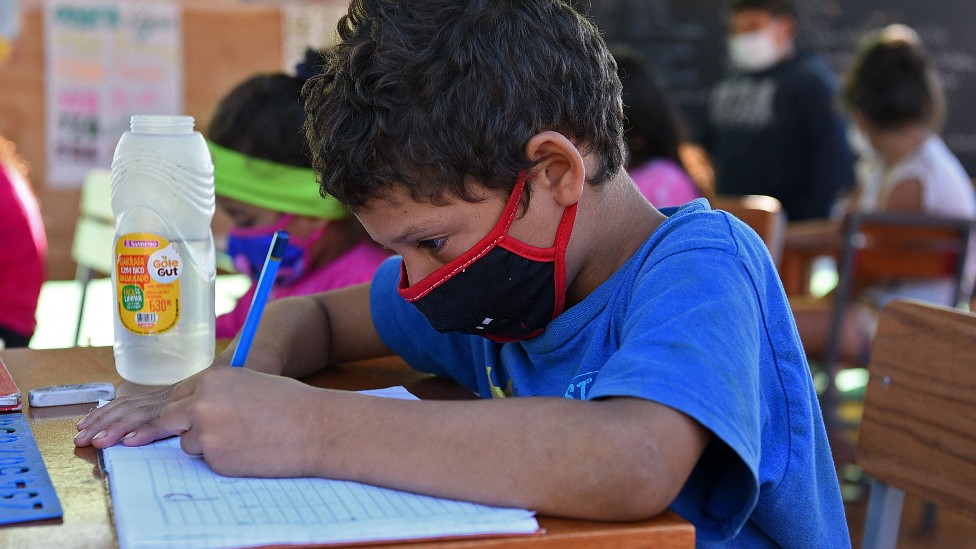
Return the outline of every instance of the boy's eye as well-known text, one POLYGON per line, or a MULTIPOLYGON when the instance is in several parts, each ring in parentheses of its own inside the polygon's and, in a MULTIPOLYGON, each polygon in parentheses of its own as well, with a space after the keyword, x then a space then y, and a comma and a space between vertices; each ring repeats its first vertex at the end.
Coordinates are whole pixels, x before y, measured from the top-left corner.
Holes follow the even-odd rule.
POLYGON ((437 238, 427 239, 417 241, 417 246, 418 248, 431 250, 436 252, 442 249, 446 241, 446 239, 442 237, 437 238))

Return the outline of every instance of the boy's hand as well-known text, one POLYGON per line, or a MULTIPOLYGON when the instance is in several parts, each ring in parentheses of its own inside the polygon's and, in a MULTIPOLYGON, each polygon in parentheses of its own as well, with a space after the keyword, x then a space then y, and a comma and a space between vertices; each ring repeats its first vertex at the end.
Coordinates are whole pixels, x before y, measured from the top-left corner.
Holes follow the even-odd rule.
POLYGON ((182 450, 192 455, 201 455, 215 472, 230 476, 242 476, 252 474, 263 476, 309 476, 314 474, 314 463, 320 455, 314 448, 314 437, 309 437, 310 425, 325 422, 317 407, 322 391, 292 379, 239 368, 212 368, 198 376, 194 383, 180 384, 172 394, 172 401, 163 409, 158 422, 160 432, 180 434, 182 450))
POLYGON ((75 445, 81 447, 90 445, 99 448, 111 447, 120 441, 126 446, 140 446, 176 434, 165 431, 159 427, 158 420, 161 411, 171 400, 174 389, 181 384, 192 383, 193 377, 178 383, 145 393, 118 398, 104 406, 93 410, 77 424, 79 432, 74 439, 75 445))

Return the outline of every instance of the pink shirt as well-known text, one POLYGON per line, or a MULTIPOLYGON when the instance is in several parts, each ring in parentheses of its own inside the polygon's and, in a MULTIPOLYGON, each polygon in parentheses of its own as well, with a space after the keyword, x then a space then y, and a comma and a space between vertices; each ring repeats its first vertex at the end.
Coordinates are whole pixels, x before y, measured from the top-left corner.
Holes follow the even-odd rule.
POLYGON ((681 167, 672 161, 665 159, 657 159, 646 163, 630 171, 630 175, 644 196, 657 208, 682 205, 701 196, 695 184, 681 167))
MULTIPOLYGON (((289 286, 275 286, 269 296, 269 301, 285 297, 313 294, 370 281, 376 269, 390 254, 368 240, 363 240, 332 261, 320 267, 289 286)), ((230 312, 216 318, 216 338, 232 338, 243 327, 255 290, 253 282, 250 289, 239 299, 235 308, 230 312)))
POLYGON ((32 335, 36 325, 35 312, 41 287, 45 279, 44 261, 47 245, 45 232, 38 204, 27 182, 16 170, 0 164, 0 235, 2 239, 0 264, 0 325, 28 337, 32 335))

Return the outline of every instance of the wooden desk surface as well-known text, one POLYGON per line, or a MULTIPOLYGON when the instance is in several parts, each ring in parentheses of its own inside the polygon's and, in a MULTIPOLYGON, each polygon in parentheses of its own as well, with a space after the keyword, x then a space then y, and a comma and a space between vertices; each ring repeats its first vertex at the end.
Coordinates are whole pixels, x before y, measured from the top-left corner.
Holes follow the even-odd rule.
MULTIPOLYGON (((31 522, 0 527, 0 547, 112 548, 119 546, 110 513, 111 507, 95 449, 74 447, 72 440, 76 432, 75 425, 91 408, 91 404, 32 409, 25 404, 25 411, 64 511, 63 519, 31 522)), ((672 549, 694 547, 694 527, 670 511, 650 520, 628 523, 608 523, 572 520, 540 516, 538 521, 547 534, 540 536, 478 539, 409 544, 410 548, 470 548, 509 547, 531 544, 538 547, 568 548, 589 547, 623 548, 628 547, 654 547, 672 549)), ((125 382, 117 375, 111 347, 44 350, 14 349, 0 351, 0 355, 25 397, 29 389, 48 385, 102 381, 113 382, 120 396, 145 391, 146 387, 125 382)), ((446 380, 428 377, 409 370, 399 359, 384 359, 370 363, 338 367, 306 379, 310 384, 349 390, 358 390, 403 385, 419 397, 430 399, 450 399, 473 398, 463 388, 446 380)))

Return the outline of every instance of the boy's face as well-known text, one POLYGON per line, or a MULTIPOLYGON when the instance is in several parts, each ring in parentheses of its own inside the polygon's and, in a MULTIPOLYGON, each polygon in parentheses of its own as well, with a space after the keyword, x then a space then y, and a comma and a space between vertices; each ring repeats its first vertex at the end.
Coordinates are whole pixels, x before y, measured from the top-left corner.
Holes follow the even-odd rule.
POLYGON ((505 205, 505 199, 501 196, 484 193, 481 202, 469 202, 459 199, 452 199, 449 204, 439 206, 426 202, 416 202, 403 187, 398 187, 387 197, 372 200, 356 215, 373 240, 402 257, 411 281, 418 281, 468 250, 487 234, 496 223, 505 205))
POLYGON ((732 36, 745 35, 760 32, 768 32, 773 37, 778 49, 784 49, 793 41, 795 26, 791 17, 785 15, 779 16, 764 10, 748 8, 735 11, 731 16, 730 25, 730 32, 732 36))
POLYGON ((499 342, 517 341, 534 337, 543 331, 548 322, 564 311, 567 286, 566 253, 578 205, 561 206, 553 193, 545 193, 550 180, 542 179, 535 188, 521 176, 513 191, 504 194, 481 188, 481 200, 473 203, 456 198, 443 205, 413 201, 401 186, 387 199, 374 199, 358 217, 373 238, 400 255, 403 262, 397 293, 417 308, 439 333, 457 332, 481 336, 499 342), (533 188, 527 210, 523 200, 526 188, 533 188))
MULTIPOLYGON (((363 226, 375 241, 402 257, 411 284, 423 279, 436 270, 469 250, 489 233, 498 223, 509 196, 503 192, 483 190, 480 202, 469 202, 453 197, 448 204, 440 205, 414 201, 404 188, 399 186, 387 197, 371 200, 364 209, 356 214, 363 226)), ((552 245, 562 208, 545 208, 546 193, 533 193, 529 212, 517 215, 508 233, 530 245, 545 247, 552 245)))

